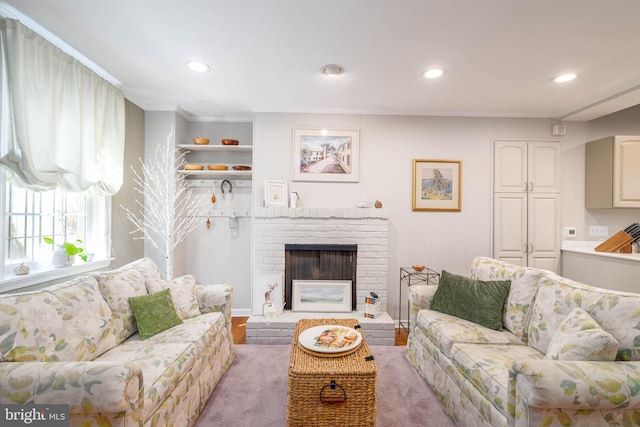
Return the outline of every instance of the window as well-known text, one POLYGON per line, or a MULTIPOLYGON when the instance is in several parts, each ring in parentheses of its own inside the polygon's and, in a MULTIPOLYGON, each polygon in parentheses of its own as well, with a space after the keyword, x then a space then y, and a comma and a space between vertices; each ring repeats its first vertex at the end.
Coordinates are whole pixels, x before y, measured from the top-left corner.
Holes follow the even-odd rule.
POLYGON ((86 197, 79 193, 67 193, 60 190, 41 192, 30 191, 7 182, 6 187, 6 202, 5 209, 6 216, 5 233, 5 261, 8 265, 23 262, 38 262, 45 265, 51 257, 54 246, 44 242, 43 237, 52 237, 55 243, 74 242, 78 239, 86 242, 86 197))
POLYGON ((53 269, 60 278, 78 273, 76 266, 81 266, 83 272, 93 269, 78 258, 73 268, 55 269, 51 266, 52 254, 55 246, 44 242, 43 237, 50 237, 57 244, 82 240, 86 252, 94 256, 95 260, 104 261, 110 252, 110 197, 98 196, 87 196, 82 193, 65 192, 59 189, 41 192, 26 189, 8 181, 4 170, 0 170, 0 202, 5 218, 0 234, 2 238, 1 259, 3 264, 0 272, 4 271, 4 279, 0 278, 0 291, 19 288, 37 283, 37 276, 41 273, 40 283, 49 280, 53 269), (13 275, 13 268, 23 262, 28 265, 31 270, 28 279, 13 275), (12 282, 10 288, 2 286, 8 282, 12 282), (20 285, 21 278, 26 284, 20 285))

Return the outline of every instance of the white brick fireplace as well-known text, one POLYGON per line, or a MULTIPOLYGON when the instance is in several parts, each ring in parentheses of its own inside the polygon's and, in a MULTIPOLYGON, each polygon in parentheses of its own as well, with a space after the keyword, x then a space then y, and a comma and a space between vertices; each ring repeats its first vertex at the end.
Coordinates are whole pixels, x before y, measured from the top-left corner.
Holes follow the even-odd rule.
MULTIPOLYGON (((386 311, 388 278, 388 220, 386 210, 382 209, 356 208, 339 209, 319 208, 261 208, 256 210, 254 221, 254 275, 285 271, 285 244, 348 245, 357 245, 357 259, 356 284, 357 288, 356 303, 358 311, 364 311, 364 298, 372 291, 380 296, 380 311, 386 311)), ((263 289, 253 291, 263 293, 263 289)))
MULTIPOLYGON (((286 344, 291 342, 295 325, 300 318, 330 317, 334 318, 355 317, 360 321, 368 343, 375 345, 395 345, 395 323, 386 312, 388 279, 388 216, 385 209, 354 208, 340 209, 318 208, 260 208, 255 211, 254 224, 254 277, 261 274, 285 273, 285 244, 310 245, 357 245, 356 268, 356 306, 358 313, 305 313, 286 311, 275 319, 266 319, 260 315, 251 316, 247 322, 246 337, 248 344, 286 344), (374 319, 364 318, 364 298, 372 291, 380 296, 379 315, 374 319)), ((253 289, 254 293, 264 294, 264 289, 253 289)))

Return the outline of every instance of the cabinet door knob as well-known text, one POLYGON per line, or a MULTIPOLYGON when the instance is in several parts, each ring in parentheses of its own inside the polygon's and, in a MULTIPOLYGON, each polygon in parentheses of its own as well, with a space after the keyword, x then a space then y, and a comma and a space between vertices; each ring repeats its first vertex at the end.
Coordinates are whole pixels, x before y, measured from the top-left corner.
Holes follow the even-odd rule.
POLYGON ((531 182, 530 181, 529 186, 530 191, 533 191, 533 182, 531 182))

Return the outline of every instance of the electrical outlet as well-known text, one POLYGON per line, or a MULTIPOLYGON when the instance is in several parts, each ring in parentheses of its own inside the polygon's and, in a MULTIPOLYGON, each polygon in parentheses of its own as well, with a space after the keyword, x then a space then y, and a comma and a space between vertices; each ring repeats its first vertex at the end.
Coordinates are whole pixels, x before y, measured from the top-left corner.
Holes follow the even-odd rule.
POLYGON ((568 227, 564 227, 564 237, 570 238, 574 238, 576 235, 576 229, 575 227, 567 226, 568 227))
POLYGON ((594 237, 607 237, 608 235, 608 226, 604 226, 590 225, 589 228, 589 236, 594 237))

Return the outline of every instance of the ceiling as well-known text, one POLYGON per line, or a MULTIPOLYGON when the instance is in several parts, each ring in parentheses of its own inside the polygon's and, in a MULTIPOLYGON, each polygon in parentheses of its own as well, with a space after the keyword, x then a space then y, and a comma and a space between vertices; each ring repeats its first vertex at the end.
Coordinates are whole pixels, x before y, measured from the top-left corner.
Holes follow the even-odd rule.
POLYGON ((560 120, 590 120, 640 103, 640 3, 636 0, 547 0, 525 1, 501 0, 234 0, 134 0, 0 0, 0 12, 16 17, 51 39, 58 39, 64 49, 80 54, 102 74, 122 89, 126 97, 146 110, 176 110, 191 120, 251 120, 254 112, 293 112, 495 117, 554 118, 560 120), (321 67, 332 62, 344 66, 347 72, 336 79, 320 75, 321 67), (184 67, 189 59, 200 59, 213 67, 210 73, 196 74, 184 67), (425 80, 420 74, 431 66, 443 67, 448 71, 441 79, 425 80), (568 71, 578 73, 578 79, 562 85, 552 83, 550 78, 568 71))

